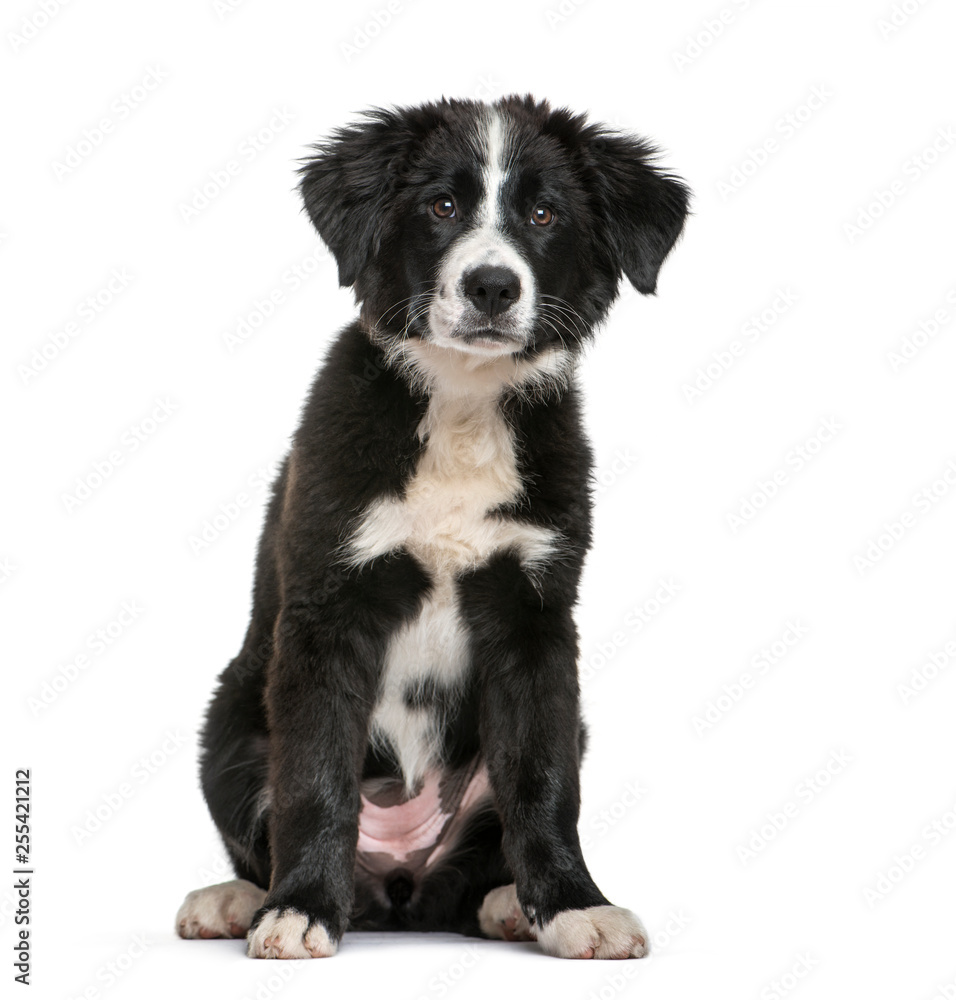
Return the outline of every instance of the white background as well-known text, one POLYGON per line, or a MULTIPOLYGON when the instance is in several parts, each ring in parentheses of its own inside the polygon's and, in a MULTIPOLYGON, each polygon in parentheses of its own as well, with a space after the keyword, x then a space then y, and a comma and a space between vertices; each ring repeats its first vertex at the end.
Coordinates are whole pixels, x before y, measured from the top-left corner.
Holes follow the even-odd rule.
MULTIPOLYGON (((0 548, 6 682, 3 779, 12 826, 14 768, 33 769, 33 997, 445 996, 846 997, 925 998, 956 995, 954 700, 954 420, 954 10, 940 0, 893 2, 632 4, 619 0, 462 4, 393 0, 388 24, 363 28, 386 0, 322 5, 303 2, 11 3, 4 8, 3 306, 3 515, 0 548), (644 963, 573 963, 544 958, 534 946, 435 938, 347 936, 335 960, 293 964, 246 961, 241 942, 179 942, 172 919, 187 890, 229 877, 196 781, 196 732, 215 678, 242 641, 269 468, 283 454, 318 359, 355 307, 296 201, 294 166, 309 144, 369 105, 528 91, 653 138, 695 191, 694 213, 652 300, 627 290, 581 368, 598 462, 597 536, 581 597, 583 695, 592 731, 581 820, 590 866, 604 892, 645 918, 656 954, 644 963), (190 542, 219 514, 222 528, 203 549, 190 542), (237 347, 226 343, 244 319, 258 325, 237 347), (282 297, 265 322, 256 308, 276 292, 282 297), (239 167, 224 188, 214 180, 231 159, 239 167), (109 119, 97 145, 84 137, 109 119)), ((12 981, 12 892, 0 888, 4 977, 12 981)), ((1 864, 14 868, 11 831, 1 864)))

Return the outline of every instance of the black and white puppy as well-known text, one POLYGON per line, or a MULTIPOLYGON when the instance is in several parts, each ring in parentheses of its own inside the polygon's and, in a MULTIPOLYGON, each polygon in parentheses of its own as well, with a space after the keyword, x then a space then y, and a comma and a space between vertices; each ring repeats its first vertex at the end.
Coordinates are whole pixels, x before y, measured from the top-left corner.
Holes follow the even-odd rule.
POLYGON ((577 635, 572 613, 591 532, 591 452, 582 431, 575 361, 614 299, 622 272, 641 293, 654 293, 659 268, 681 232, 689 201, 686 186, 653 165, 650 145, 529 97, 510 96, 491 104, 453 99, 409 109, 377 110, 320 145, 302 169, 301 190, 307 211, 361 305, 360 317, 337 336, 318 374, 272 497, 259 547, 252 617, 243 647, 220 677, 202 737, 201 786, 239 878, 188 894, 176 920, 182 937, 246 937, 253 958, 330 957, 348 928, 434 930, 536 941, 552 956, 605 958, 642 957, 648 937, 634 913, 610 904, 589 875, 578 840, 579 770, 584 740, 577 674, 577 635))

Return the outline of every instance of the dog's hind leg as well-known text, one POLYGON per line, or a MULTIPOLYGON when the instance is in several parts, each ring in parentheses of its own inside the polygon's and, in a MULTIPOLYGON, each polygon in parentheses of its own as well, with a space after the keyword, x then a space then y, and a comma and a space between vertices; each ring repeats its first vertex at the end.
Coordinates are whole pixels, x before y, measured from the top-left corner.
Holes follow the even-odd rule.
POLYGON ((182 938, 219 938, 244 937, 251 925, 253 916, 262 903, 269 880, 269 855, 267 821, 266 774, 268 745, 261 708, 255 708, 259 701, 249 687, 254 681, 239 656, 221 676, 219 686, 209 709, 202 737, 201 780, 204 795, 238 878, 233 881, 194 890, 187 895, 176 916, 176 930, 182 938))
POLYGON ((251 925, 253 916, 265 898, 266 891, 246 880, 240 879, 195 890, 187 895, 177 914, 176 929, 180 937, 188 939, 243 938, 251 925))
POLYGON ((269 886, 270 860, 268 841, 268 817, 269 805, 267 786, 269 744, 261 701, 261 685, 243 674, 241 655, 221 676, 219 687, 210 706, 202 737, 201 782, 205 799, 231 859, 237 876, 262 887, 269 886))
POLYGON ((286 472, 284 467, 274 488, 258 552, 252 615, 242 649, 220 676, 218 685, 208 708, 202 732, 200 774, 204 797, 231 859, 238 878, 263 888, 269 885, 271 867, 268 828, 269 801, 267 791, 269 739, 263 697, 267 667, 273 655, 278 586, 276 575, 274 545, 275 529, 286 472))
POLYGON ((189 892, 176 917, 176 931, 185 938, 244 937, 262 903, 270 876, 267 779, 269 739, 262 700, 266 667, 273 652, 272 628, 274 621, 274 569, 271 554, 271 531, 267 529, 261 542, 253 614, 242 651, 220 675, 218 687, 210 704, 202 732, 200 776, 204 797, 232 862, 237 880, 189 892))
POLYGON ((249 704, 243 705, 243 672, 235 669, 239 658, 224 673, 208 714, 203 736, 201 779, 204 795, 238 877, 233 881, 194 890, 187 895, 177 914, 176 931, 183 938, 233 938, 245 936, 264 898, 269 879, 269 857, 265 784, 268 742, 264 732, 256 726, 255 711, 249 704))

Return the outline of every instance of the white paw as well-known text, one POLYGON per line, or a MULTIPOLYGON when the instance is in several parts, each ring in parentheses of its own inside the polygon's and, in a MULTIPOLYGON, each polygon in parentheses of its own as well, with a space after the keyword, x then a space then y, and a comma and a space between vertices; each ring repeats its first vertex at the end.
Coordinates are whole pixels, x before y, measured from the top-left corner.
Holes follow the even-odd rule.
POLYGON ((534 940, 534 933, 519 904, 514 883, 498 887, 487 893, 478 912, 479 925, 486 935, 507 940, 534 940))
POLYGON ((263 903, 267 892, 247 880, 235 880, 191 891, 186 897, 177 914, 176 929, 180 936, 187 939, 204 938, 244 938, 255 913, 263 903))
POLYGON ((306 915, 291 909, 269 909, 257 926, 248 936, 247 956, 255 958, 301 959, 329 957, 336 953, 337 943, 332 941, 323 925, 317 922, 310 924, 306 915))
POLYGON ((537 939, 546 953, 563 958, 584 958, 607 959, 641 958, 649 952, 649 937, 639 919, 630 911, 621 907, 606 905, 577 910, 568 910, 560 912, 542 928, 537 929, 537 939))

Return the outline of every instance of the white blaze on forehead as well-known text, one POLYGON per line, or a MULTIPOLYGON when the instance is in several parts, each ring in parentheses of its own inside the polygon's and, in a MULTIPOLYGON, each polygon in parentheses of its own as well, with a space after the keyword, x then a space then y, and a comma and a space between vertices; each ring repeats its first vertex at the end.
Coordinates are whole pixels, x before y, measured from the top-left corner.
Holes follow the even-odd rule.
POLYGON ((507 135, 505 123, 498 113, 492 112, 482 121, 481 137, 485 160, 483 172, 483 195, 479 210, 483 228, 496 227, 500 224, 500 210, 501 192, 507 177, 506 161, 507 149, 507 135))
POLYGON ((480 317, 464 294, 463 277, 479 266, 507 267, 517 275, 520 283, 520 297, 502 317, 502 325, 520 339, 529 339, 533 328, 536 299, 534 275, 529 265, 507 234, 504 193, 515 158, 507 117, 491 109, 478 122, 476 155, 481 159, 481 193, 472 218, 461 218, 468 228, 452 245, 442 263, 436 295, 429 310, 429 330, 436 343, 462 348, 462 343, 454 341, 454 335, 461 325, 480 323, 480 317))

